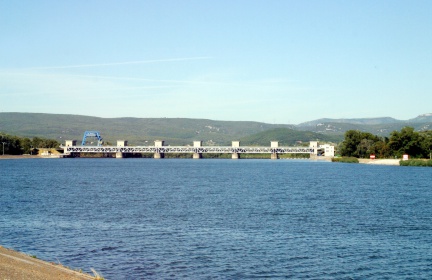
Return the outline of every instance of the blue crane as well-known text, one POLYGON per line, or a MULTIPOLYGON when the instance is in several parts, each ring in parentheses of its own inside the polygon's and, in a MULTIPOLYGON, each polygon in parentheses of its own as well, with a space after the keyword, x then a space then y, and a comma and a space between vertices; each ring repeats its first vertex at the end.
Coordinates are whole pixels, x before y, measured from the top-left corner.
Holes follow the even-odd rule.
POLYGON ((85 131, 84 134, 82 141, 82 143, 83 147, 86 143, 86 138, 89 137, 96 137, 98 141, 97 146, 102 146, 102 138, 99 132, 97 131, 85 131))

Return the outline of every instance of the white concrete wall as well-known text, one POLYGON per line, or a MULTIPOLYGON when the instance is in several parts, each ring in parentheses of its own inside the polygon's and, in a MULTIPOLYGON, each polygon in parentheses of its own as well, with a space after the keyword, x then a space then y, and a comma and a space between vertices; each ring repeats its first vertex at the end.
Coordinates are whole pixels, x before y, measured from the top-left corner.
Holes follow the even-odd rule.
POLYGON ((66 140, 65 142, 65 146, 76 146, 77 141, 75 140, 66 140))
POLYGON ((120 147, 126 147, 128 145, 128 141, 124 140, 117 140, 117 146, 120 147))

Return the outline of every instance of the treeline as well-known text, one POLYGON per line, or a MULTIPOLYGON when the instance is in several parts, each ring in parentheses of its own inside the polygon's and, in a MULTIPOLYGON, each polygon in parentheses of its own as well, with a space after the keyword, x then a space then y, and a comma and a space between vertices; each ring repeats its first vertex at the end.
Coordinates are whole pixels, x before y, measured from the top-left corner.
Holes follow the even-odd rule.
POLYGON ((415 132, 413 127, 403 127, 400 132, 398 131, 393 131, 389 137, 380 137, 367 132, 362 132, 354 130, 350 130, 345 133, 345 139, 339 146, 340 155, 346 157, 369 158, 372 153, 378 158, 401 158, 404 154, 408 154, 412 158, 430 158, 432 147, 432 131, 415 132))
POLYGON ((36 137, 32 138, 13 136, 5 134, 0 133, 0 139, 1 143, 0 150, 0 154, 4 153, 3 152, 3 146, 5 154, 13 155, 30 154, 35 152, 39 148, 57 148, 61 144, 57 141, 52 139, 47 139, 36 137))

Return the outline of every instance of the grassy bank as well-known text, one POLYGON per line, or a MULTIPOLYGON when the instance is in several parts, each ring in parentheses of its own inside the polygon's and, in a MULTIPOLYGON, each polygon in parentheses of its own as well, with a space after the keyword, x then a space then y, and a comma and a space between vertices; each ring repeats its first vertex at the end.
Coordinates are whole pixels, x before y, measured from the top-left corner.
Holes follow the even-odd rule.
POLYGON ((415 159, 411 159, 411 160, 400 161, 400 165, 403 166, 411 166, 428 167, 432 167, 432 160, 415 159))
POLYGON ((349 163, 359 163, 359 160, 357 158, 353 157, 336 157, 338 158, 334 157, 336 158, 332 158, 332 162, 336 162, 349 163))

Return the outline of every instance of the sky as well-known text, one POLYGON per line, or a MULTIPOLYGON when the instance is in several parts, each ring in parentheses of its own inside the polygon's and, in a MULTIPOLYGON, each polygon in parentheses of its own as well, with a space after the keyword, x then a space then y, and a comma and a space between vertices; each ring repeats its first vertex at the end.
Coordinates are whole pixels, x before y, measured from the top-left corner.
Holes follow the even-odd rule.
POLYGON ((296 124, 321 118, 357 118, 390 117, 406 120, 432 111, 432 1, 369 0, 353 1, 229 0, 182 0, 134 1, 86 0, 64 1, 25 0, 17 1, 0 0, 0 112, 18 112, 74 114, 108 118, 125 117, 150 118, 192 118, 233 121, 253 121, 284 124, 296 124))

